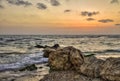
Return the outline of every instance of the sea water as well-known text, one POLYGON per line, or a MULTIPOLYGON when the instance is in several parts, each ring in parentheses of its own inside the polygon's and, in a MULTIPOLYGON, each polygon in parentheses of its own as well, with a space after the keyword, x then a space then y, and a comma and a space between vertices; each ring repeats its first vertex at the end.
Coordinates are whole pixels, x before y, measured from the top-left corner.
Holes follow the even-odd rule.
POLYGON ((43 57, 43 49, 33 47, 36 45, 41 45, 45 46, 45 45, 49 46, 53 46, 54 44, 58 44, 62 47, 71 46, 73 46, 81 50, 83 54, 94 54, 98 57, 100 58, 113 57, 120 57, 120 35, 0 35, 0 72, 12 70, 18 69, 25 66, 32 64, 43 64, 48 62, 48 59, 43 57))

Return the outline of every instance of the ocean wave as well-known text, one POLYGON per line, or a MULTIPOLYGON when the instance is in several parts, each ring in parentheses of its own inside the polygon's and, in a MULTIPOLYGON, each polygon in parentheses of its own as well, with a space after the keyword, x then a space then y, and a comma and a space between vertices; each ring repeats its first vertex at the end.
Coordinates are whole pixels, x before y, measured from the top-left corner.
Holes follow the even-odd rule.
MULTIPOLYGON (((39 64, 48 62, 48 58, 43 58, 42 56, 43 52, 39 52, 41 53, 31 54, 29 54, 25 56, 13 63, 5 64, 0 64, 0 71, 14 70, 18 69, 22 67, 24 67, 31 64, 39 64)), ((11 59, 12 59, 12 58, 11 57, 11 59)))
POLYGON ((18 62, 9 64, 0 64, 0 71, 4 71, 13 70, 19 69, 28 65, 35 64, 40 64, 48 62, 48 59, 46 58, 40 58, 40 59, 36 61, 32 60, 25 61, 23 60, 22 62, 18 62))

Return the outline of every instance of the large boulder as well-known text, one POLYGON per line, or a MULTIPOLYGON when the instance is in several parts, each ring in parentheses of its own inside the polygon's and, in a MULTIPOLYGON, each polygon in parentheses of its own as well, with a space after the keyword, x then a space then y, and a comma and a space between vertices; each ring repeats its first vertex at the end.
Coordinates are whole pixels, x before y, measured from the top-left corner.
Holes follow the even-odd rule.
POLYGON ((99 59, 98 59, 94 56, 88 56, 90 57, 85 57, 84 62, 81 66, 79 71, 77 72, 80 72, 85 75, 92 77, 100 77, 101 65, 105 62, 103 60, 99 59))
POLYGON ((51 69, 54 70, 63 70, 74 69, 78 69, 76 68, 80 67, 80 65, 84 62, 84 58, 80 50, 77 49, 73 47, 69 46, 69 47, 62 48, 52 52, 49 54, 49 64, 51 69))
POLYGON ((63 50, 67 52, 68 52, 68 56, 71 64, 72 64, 72 67, 76 69, 76 70, 79 69, 80 65, 81 67, 81 63, 82 65, 84 61, 84 57, 81 51, 75 48, 70 46, 71 47, 65 47, 63 50))
POLYGON ((106 59, 106 60, 102 66, 102 68, 100 69, 102 69, 100 73, 101 77, 106 80, 113 81, 120 81, 120 58, 110 58, 106 59))

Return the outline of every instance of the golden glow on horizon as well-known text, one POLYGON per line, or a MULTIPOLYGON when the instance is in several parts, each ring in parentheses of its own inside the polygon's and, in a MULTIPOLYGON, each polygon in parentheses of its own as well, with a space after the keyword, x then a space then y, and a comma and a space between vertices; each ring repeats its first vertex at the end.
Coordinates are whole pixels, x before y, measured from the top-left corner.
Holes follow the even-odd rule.
MULTIPOLYGON (((120 17, 119 19, 120 13, 117 13, 120 11, 119 9, 120 5, 116 4, 110 4, 110 1, 106 0, 92 0, 94 1, 86 0, 68 0, 70 1, 62 0, 60 1, 61 5, 57 6, 51 6, 49 3, 49 2, 42 0, 41 1, 35 0, 27 0, 29 1, 34 5, 26 7, 21 6, 17 6, 8 4, 7 2, 3 2, 3 5, 5 5, 5 7, 4 9, 0 9, 0 26, 1 32, 5 32, 1 30, 5 30, 9 31, 7 29, 12 27, 13 26, 17 28, 21 28, 24 29, 24 27, 28 27, 31 29, 35 28, 37 30, 41 31, 42 27, 44 27, 49 30, 49 28, 51 28, 50 30, 54 29, 55 28, 59 28, 58 30, 61 28, 64 32, 64 29, 62 28, 74 29, 74 28, 85 31, 92 30, 97 30, 96 33, 98 30, 96 29, 102 27, 106 28, 104 29, 112 33, 119 33, 120 29, 120 28, 115 26, 115 24, 119 24, 120 22, 120 17), (81 12, 83 11, 94 12, 99 12, 99 14, 93 16, 87 17, 89 16, 81 16, 81 12), (47 9, 43 10, 38 9, 36 5, 38 2, 46 3, 44 4, 47 5, 47 9), (97 21, 102 19, 109 19, 114 20, 114 22, 104 23, 99 22, 97 21), (113 25, 116 30, 118 32, 111 32, 113 27, 113 25), (87 21, 87 18, 92 18, 96 20, 87 21), (66 9, 70 9, 70 12, 68 12, 64 13, 64 9, 65 11, 66 9)), ((103 32, 104 33, 102 30, 101 33, 103 32)), ((48 32, 49 34, 49 31, 48 32)))

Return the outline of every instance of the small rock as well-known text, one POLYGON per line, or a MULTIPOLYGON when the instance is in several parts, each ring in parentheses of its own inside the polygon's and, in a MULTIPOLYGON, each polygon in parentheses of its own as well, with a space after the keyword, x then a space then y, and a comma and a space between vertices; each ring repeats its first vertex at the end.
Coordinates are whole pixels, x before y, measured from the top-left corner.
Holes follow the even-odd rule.
POLYGON ((41 45, 37 45, 33 47, 40 48, 45 48, 45 47, 41 45))
POLYGON ((56 49, 60 47, 60 45, 58 44, 54 44, 56 45, 52 46, 52 48, 56 49))
POLYGON ((86 54, 88 55, 84 55, 84 57, 88 57, 96 55, 94 54, 86 54))
POLYGON ((46 48, 42 51, 44 52, 43 57, 44 57, 48 58, 50 53, 56 51, 55 49, 50 48, 46 48))
POLYGON ((37 68, 35 64, 31 64, 33 65, 29 65, 21 69, 18 70, 21 71, 27 71, 25 70, 30 71, 37 70, 37 68))

